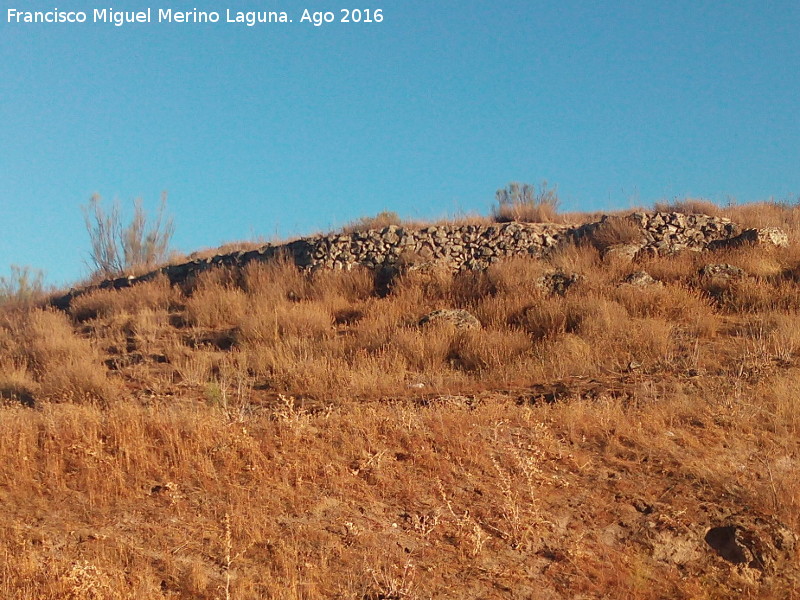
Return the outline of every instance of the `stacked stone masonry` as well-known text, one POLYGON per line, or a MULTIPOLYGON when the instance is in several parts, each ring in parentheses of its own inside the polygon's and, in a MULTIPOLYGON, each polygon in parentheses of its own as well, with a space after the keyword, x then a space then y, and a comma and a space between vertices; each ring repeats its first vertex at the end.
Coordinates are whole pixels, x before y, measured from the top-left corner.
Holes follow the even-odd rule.
POLYGON ((543 257, 564 244, 592 241, 592 234, 611 219, 627 219, 641 229, 641 239, 634 244, 626 243, 635 253, 667 254, 688 250, 701 250, 745 243, 763 243, 781 246, 789 245, 786 234, 774 228, 767 230, 743 230, 728 219, 704 215, 656 212, 652 213, 634 213, 625 217, 604 217, 598 222, 580 225, 512 223, 488 225, 440 225, 414 229, 392 226, 379 230, 314 236, 279 245, 268 244, 253 251, 231 253, 165 267, 139 277, 120 278, 103 282, 97 286, 72 291, 64 297, 53 299, 54 306, 68 307, 72 298, 95 288, 123 288, 164 274, 173 284, 181 283, 210 268, 218 266, 241 267, 255 261, 267 261, 283 256, 306 270, 327 269, 349 270, 358 264, 373 269, 425 263, 437 263, 454 270, 482 269, 503 258, 522 256, 543 257))

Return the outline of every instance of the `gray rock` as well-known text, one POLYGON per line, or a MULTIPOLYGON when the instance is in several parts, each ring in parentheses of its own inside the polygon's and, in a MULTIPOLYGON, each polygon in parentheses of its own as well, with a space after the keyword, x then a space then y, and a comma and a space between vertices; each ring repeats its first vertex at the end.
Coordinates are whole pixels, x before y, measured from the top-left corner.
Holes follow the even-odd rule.
POLYGON ((561 271, 557 271, 539 277, 536 281, 536 287, 537 287, 552 295, 564 295, 571 286, 579 282, 582 278, 578 273, 565 273, 561 271))
POLYGON ((422 326, 433 324, 452 324, 456 329, 465 330, 477 330, 482 328, 480 321, 473 315, 466 310, 456 309, 440 309, 431 312, 422 317, 418 324, 422 326))
POLYGON ((745 278, 747 276, 746 272, 742 269, 733 265, 725 263, 718 263, 714 264, 708 264, 704 266, 699 270, 698 274, 702 277, 710 278, 716 280, 723 280, 727 281, 745 278))
POLYGON ((744 230, 738 235, 709 242, 708 247, 711 250, 715 250, 739 247, 745 245, 755 245, 771 247, 788 247, 789 243, 788 236, 783 230, 775 227, 767 227, 758 229, 754 228, 744 230))
POLYGON ((608 247, 603 254, 603 260, 607 262, 617 261, 618 262, 633 262, 642 248, 644 244, 619 244, 608 247))
POLYGON ((644 287, 655 286, 662 287, 663 283, 653 278, 650 274, 645 271, 637 271, 627 276, 624 280, 625 284, 637 287, 644 287))

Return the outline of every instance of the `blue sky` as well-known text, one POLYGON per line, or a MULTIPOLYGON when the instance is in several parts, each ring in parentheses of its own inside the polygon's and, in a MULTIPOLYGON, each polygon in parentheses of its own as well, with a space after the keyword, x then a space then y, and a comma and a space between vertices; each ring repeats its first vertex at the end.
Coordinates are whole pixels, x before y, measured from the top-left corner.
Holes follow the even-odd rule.
POLYGON ((610 209, 686 196, 725 200, 797 199, 800 187, 800 2, 792 1, 722 3, 697 1, 643 2, 420 0, 361 3, 361 8, 382 9, 384 23, 311 25, 299 22, 303 9, 339 11, 355 4, 304 5, 293 0, 264 3, 202 0, 186 5, 135 0, 110 5, 119 10, 169 9, 219 11, 224 22, 226 10, 285 10, 295 23, 247 26, 230 24, 8 24, 6 10, 86 10, 111 6, 84 0, 55 3, 3 0, 0 21, 0 274, 12 263, 43 269, 49 282, 63 284, 85 276, 89 244, 80 209, 94 192, 127 205, 137 196, 153 211, 164 190, 177 226, 173 246, 186 252, 230 241, 314 233, 387 209, 409 218, 439 217, 458 212, 488 213, 496 189, 513 180, 557 184, 564 210, 610 209))

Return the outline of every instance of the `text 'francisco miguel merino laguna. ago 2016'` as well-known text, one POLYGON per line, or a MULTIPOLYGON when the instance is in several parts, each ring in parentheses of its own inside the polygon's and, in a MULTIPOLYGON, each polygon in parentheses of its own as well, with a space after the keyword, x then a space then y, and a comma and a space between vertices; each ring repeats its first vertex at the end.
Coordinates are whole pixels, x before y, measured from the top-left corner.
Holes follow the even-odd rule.
MULTIPOLYGON (((118 27, 128 24, 167 23, 187 24, 220 23, 242 24, 251 27, 257 24, 278 23, 291 23, 295 21, 284 11, 240 11, 228 9, 221 11, 201 11, 196 9, 185 11, 161 8, 155 9, 149 8, 137 11, 121 11, 110 8, 96 8, 90 11, 68 11, 56 9, 45 11, 30 11, 7 8, 6 22, 16 24, 29 24, 108 23, 118 27)), ((318 26, 331 22, 352 23, 382 23, 384 12, 380 9, 342 9, 338 18, 333 12, 313 12, 305 8, 297 21, 318 26)))

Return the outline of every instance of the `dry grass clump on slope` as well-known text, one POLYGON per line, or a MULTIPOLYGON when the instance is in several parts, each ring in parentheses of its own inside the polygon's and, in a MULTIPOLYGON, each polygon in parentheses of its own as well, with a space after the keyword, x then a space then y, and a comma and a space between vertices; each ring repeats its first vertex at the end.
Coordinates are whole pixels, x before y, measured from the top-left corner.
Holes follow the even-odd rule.
POLYGON ((25 313, 10 313, 0 317, 0 361, 5 367, 3 376, 8 379, 1 386, 10 390, 17 389, 31 403, 34 398, 52 401, 110 401, 116 394, 116 386, 107 376, 106 371, 99 359, 99 352, 90 342, 76 335, 66 314, 53 311, 36 309, 25 313))

